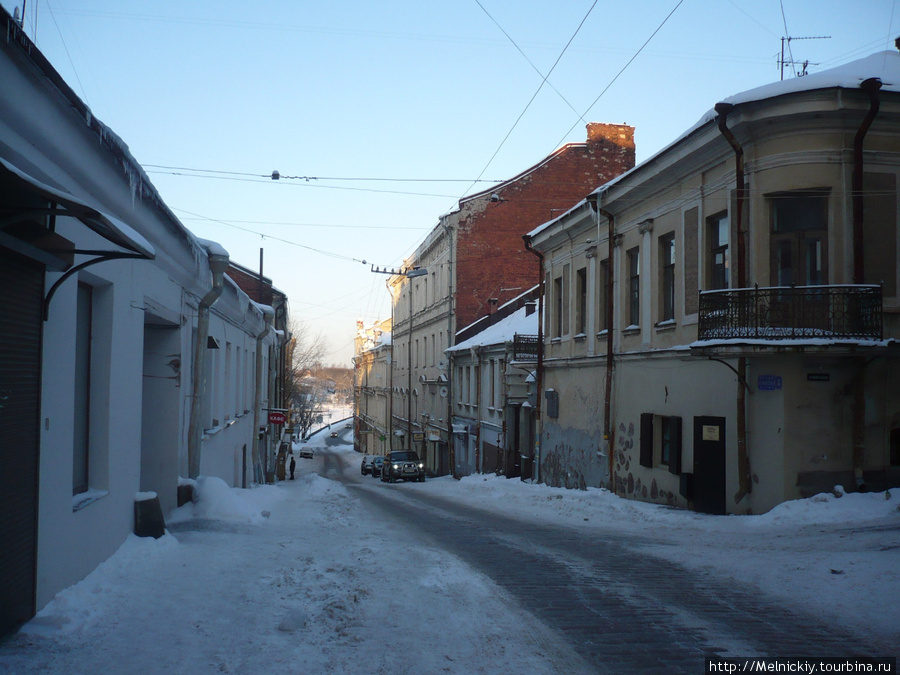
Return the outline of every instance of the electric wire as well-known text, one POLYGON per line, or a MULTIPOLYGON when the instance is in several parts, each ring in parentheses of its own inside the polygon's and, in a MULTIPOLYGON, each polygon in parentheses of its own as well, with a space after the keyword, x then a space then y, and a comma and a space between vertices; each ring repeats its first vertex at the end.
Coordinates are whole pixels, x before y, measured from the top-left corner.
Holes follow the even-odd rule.
MULTIPOLYGON (((606 86, 586 110, 581 117, 585 117, 601 98, 612 86, 637 57, 639 56, 650 42, 663 27, 682 4, 684 0, 678 0, 676 5, 635 53, 615 76, 606 86)), ((560 146, 579 123, 576 121, 566 132, 556 145, 556 148, 560 146)))
POLYGON ((182 209, 171 207, 173 211, 177 211, 182 212, 203 220, 217 223, 243 231, 257 235, 264 239, 269 239, 308 250, 326 256, 353 262, 364 264, 368 264, 366 260, 323 250, 293 241, 229 223, 229 222, 205 216, 182 209))
MULTIPOLYGON (((482 10, 504 35, 526 61, 532 68, 574 113, 579 114, 575 108, 557 88, 551 83, 547 79, 525 53, 511 36, 487 10, 479 0, 475 0, 478 5, 482 10)), ((581 121, 587 124, 587 122, 582 116, 581 121)))
MULTIPOLYGON (((550 69, 527 104, 503 139, 500 144, 477 177, 476 182, 481 179, 484 174, 497 156, 529 108, 536 98, 575 38, 580 31, 584 24, 599 0, 594 1, 550 69)), ((469 192, 475 184, 474 183, 468 187, 464 194, 469 192)), ((476 2, 480 5, 480 1, 476 0, 476 2)))

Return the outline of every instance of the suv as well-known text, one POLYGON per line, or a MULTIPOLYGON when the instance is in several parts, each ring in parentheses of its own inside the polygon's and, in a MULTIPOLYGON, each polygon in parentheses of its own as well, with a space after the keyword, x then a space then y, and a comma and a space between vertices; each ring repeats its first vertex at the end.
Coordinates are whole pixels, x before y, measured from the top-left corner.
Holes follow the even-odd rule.
POLYGON ((424 464, 414 451, 393 451, 385 458, 381 478, 382 482, 393 482, 398 479, 409 480, 417 480, 424 483, 425 477, 424 464))

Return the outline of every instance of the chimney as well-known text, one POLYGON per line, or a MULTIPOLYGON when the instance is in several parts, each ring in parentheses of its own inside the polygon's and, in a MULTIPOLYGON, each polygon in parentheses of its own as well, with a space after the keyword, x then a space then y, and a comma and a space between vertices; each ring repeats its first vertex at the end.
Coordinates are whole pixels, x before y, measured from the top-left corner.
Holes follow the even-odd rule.
POLYGON ((536 310, 536 300, 530 300, 525 303, 526 312, 525 310, 525 315, 528 316, 532 315, 536 310))
POLYGON ((609 142, 620 147, 634 150, 634 128, 627 125, 622 125, 599 123, 592 122, 586 125, 587 131, 587 144, 597 144, 605 142, 609 142))

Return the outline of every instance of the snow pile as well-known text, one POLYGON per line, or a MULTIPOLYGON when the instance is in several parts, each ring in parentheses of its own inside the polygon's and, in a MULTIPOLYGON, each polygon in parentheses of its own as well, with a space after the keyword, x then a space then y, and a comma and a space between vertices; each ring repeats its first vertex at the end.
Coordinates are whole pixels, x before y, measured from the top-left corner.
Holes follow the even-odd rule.
POLYGON ((106 614, 111 604, 127 603, 130 586, 138 579, 142 578, 143 572, 176 553, 179 543, 171 534, 157 539, 150 537, 143 538, 131 535, 120 547, 114 555, 100 565, 82 581, 62 591, 31 621, 23 626, 20 633, 35 636, 39 635, 48 636, 57 633, 65 634, 77 630, 86 630, 106 614))
POLYGON ((843 496, 839 497, 832 493, 822 493, 809 498, 784 502, 765 514, 746 517, 748 527, 812 525, 817 524, 860 524, 893 516, 900 516, 900 488, 878 493, 844 493, 841 487, 837 486, 835 491, 843 496))
POLYGON ((259 486, 249 490, 229 487, 222 479, 215 477, 201 477, 197 480, 195 502, 187 504, 174 511, 166 522, 175 523, 193 519, 227 520, 259 525, 268 518, 273 506, 284 497, 284 493, 273 486, 259 486))

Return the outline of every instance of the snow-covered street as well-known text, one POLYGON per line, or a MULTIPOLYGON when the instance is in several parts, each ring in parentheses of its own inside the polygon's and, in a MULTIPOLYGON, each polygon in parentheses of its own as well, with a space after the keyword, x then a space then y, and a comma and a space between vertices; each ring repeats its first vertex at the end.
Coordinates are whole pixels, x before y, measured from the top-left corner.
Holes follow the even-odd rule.
POLYGON ((548 673, 575 670, 580 658, 573 647, 491 579, 368 504, 366 492, 401 501, 422 493, 534 523, 587 532, 637 535, 637 548, 720 580, 738 579, 772 600, 839 627, 895 657, 900 639, 900 499, 882 494, 826 496, 785 504, 763 516, 717 517, 622 500, 603 490, 570 491, 491 476, 472 476, 459 481, 447 478, 390 486, 359 474, 360 457, 349 446, 351 432, 340 425, 340 439, 330 438, 327 430, 310 439, 317 456, 298 460, 297 479, 243 491, 229 488, 216 478, 201 481, 198 502, 176 510, 167 520, 169 534, 158 540, 130 537, 115 555, 82 582, 62 592, 22 630, 0 645, 0 671, 14 673, 179 672, 309 673, 548 673))

